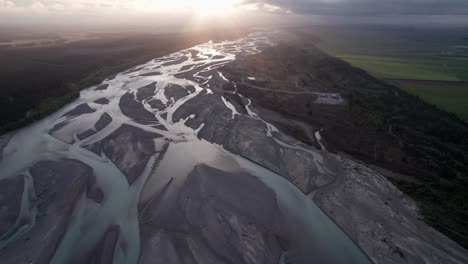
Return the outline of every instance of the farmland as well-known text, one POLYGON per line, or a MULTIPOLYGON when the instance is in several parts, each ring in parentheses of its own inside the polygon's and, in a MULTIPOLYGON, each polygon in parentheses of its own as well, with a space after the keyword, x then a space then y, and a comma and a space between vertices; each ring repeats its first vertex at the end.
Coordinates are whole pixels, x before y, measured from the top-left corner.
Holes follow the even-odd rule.
POLYGON ((362 68, 379 77, 391 79, 403 79, 426 80, 459 81, 466 80, 468 76, 466 76, 466 69, 468 69, 468 59, 438 58, 412 58, 396 57, 374 56, 371 55, 337 54, 337 56, 357 67, 362 68))
POLYGON ((355 66, 363 69, 375 76, 386 80, 442 109, 456 114, 464 120, 468 119, 468 58, 464 50, 459 48, 466 46, 468 42, 463 29, 434 29, 430 30, 410 28, 386 28, 377 30, 376 28, 318 27, 314 32, 320 39, 320 47, 326 52, 342 59, 355 66))
POLYGON ((460 85, 447 83, 443 84, 415 84, 401 83, 399 86, 403 89, 413 94, 417 95, 424 100, 430 103, 438 106, 444 110, 454 113, 458 115, 464 120, 468 120, 468 84, 460 85))

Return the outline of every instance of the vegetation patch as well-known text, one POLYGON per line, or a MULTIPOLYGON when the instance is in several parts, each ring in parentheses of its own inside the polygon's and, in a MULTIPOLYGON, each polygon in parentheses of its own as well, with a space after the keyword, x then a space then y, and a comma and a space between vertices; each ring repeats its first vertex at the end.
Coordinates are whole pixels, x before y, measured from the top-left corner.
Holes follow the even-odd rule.
POLYGON ((460 81, 466 79, 465 73, 468 68, 468 60, 463 59, 439 58, 432 59, 412 58, 393 57, 347 54, 333 54, 355 66, 361 68, 378 77, 386 78, 424 80, 460 81))
POLYGON ((399 84, 399 87, 410 93, 416 95, 427 102, 435 105, 442 109, 456 114, 464 120, 468 120, 468 85, 466 86, 450 85, 449 83, 445 85, 417 84, 399 84))
POLYGON ((70 89, 70 91, 63 96, 56 98, 48 98, 43 101, 36 107, 27 112, 25 116, 18 120, 0 125, 0 135, 11 131, 24 126, 45 117, 58 109, 71 102, 79 97, 79 89, 70 89))

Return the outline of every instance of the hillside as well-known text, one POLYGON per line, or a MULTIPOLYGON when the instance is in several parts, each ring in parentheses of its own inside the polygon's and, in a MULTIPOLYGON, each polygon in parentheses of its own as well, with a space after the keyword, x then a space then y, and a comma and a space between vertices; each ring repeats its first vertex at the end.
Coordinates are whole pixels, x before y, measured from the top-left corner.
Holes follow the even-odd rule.
POLYGON ((255 105, 281 113, 283 118, 273 116, 268 120, 303 142, 318 145, 303 124, 307 124, 312 131, 319 130, 327 149, 332 152, 345 153, 371 164, 404 192, 417 201, 425 221, 451 238, 468 247, 468 229, 466 228, 468 191, 468 126, 454 115, 440 110, 394 86, 373 77, 362 70, 353 67, 341 60, 327 55, 314 46, 312 42, 303 39, 293 43, 287 43, 271 48, 266 49, 263 53, 243 58, 234 64, 226 66, 226 76, 239 80, 238 91, 252 100, 255 105), (321 93, 335 94, 343 97, 343 101, 331 99, 322 103, 311 103, 324 98, 321 93), (255 77, 250 80, 244 77, 246 72, 255 77))

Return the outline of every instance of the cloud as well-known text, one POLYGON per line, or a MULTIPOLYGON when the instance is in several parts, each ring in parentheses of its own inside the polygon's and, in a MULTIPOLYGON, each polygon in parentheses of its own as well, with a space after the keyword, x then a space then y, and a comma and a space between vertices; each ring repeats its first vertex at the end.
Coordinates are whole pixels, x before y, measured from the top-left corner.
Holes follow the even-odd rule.
POLYGON ((33 11, 44 11, 48 9, 48 7, 46 7, 43 3, 38 1, 34 1, 30 6, 33 11))
POLYGON ((231 1, 241 10, 250 11, 245 13, 260 20, 263 16, 295 14, 302 18, 314 19, 320 22, 343 23, 372 23, 376 22, 383 23, 395 21, 403 23, 425 23, 429 21, 436 24, 461 24, 468 23, 468 0, 0 0, 0 21, 30 21, 34 19, 42 21, 59 21, 64 20, 79 23, 82 18, 90 21, 96 17, 102 20, 108 19, 111 23, 114 20, 124 21, 119 17, 142 16, 148 16, 161 17, 165 15, 182 14, 190 14, 191 6, 201 1, 205 4, 218 1, 231 1), (40 18, 31 15, 42 14, 40 18))
POLYGON ((6 0, 0 0, 0 9, 11 9, 15 7, 15 4, 13 2, 6 0))
POLYGON ((292 12, 290 10, 277 5, 273 5, 268 3, 266 3, 246 2, 248 3, 241 3, 237 5, 238 8, 242 10, 258 12, 258 11, 266 13, 275 14, 288 14, 292 12))
MULTIPOLYGON (((71 0, 0 0, 0 7, 4 7, 8 5, 11 9, 15 9, 17 11, 35 11, 39 10, 44 11, 63 11, 67 12, 81 10, 91 10, 99 8, 104 9, 114 9, 127 6, 132 3, 138 1, 126 0, 98 0, 94 1, 88 0, 77 1, 71 0)), ((5 11, 5 9, 1 8, 0 11, 5 11)))
MULTIPOLYGON (((332 16, 338 16, 399 15, 464 15, 468 16, 468 0, 239 0, 242 6, 250 10, 254 9, 267 12, 280 13, 284 13, 293 12, 299 14, 306 14, 332 16)), ((79 9, 93 9, 97 8, 104 9, 122 9, 140 5, 147 6, 163 6, 172 1, 160 0, 95 0, 97 1, 86 0, 0 0, 0 7, 4 8, 21 8, 25 9, 29 8, 34 9, 42 8, 50 10, 79 9)), ((180 1, 173 1, 174 4, 180 1)), ((220 0, 211 0, 214 2, 220 0)))
POLYGON ((307 14, 327 16, 367 16, 390 15, 425 15, 429 16, 436 15, 459 15, 468 16, 468 0, 246 0, 243 4, 266 4, 277 7, 283 10, 287 10, 299 14, 307 14))

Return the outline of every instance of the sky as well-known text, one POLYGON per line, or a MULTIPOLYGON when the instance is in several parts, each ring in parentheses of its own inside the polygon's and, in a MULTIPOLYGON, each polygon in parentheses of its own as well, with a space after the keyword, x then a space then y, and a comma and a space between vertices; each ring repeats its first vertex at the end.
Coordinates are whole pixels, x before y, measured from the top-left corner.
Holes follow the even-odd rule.
POLYGON ((23 0, 0 0, 0 24, 80 24, 85 23, 94 24, 108 24, 144 21, 153 21, 157 23, 183 21, 195 17, 199 19, 213 17, 228 19, 232 17, 240 18, 247 17, 261 19, 267 17, 276 17, 286 22, 290 18, 308 19, 320 23, 399 23, 468 24, 468 0, 165 0, 23 0))

